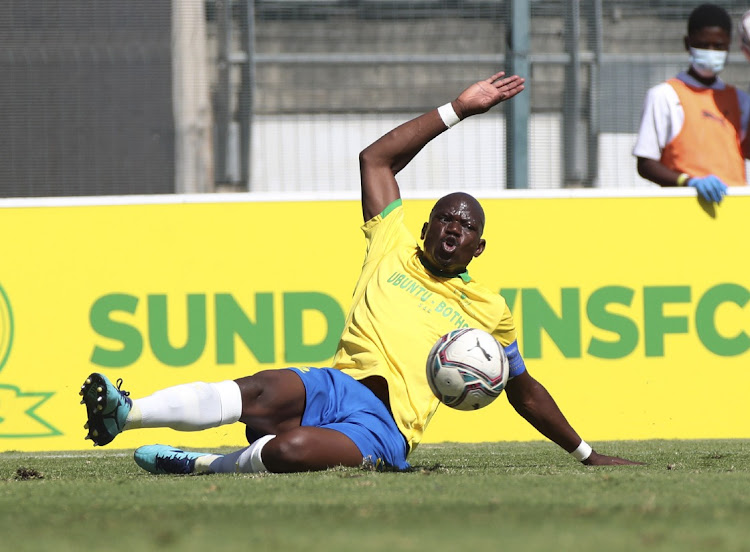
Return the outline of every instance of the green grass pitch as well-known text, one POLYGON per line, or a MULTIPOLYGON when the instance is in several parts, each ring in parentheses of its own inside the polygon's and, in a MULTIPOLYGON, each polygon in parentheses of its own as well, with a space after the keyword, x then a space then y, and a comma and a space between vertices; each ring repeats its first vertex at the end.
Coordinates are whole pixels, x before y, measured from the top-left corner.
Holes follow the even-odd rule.
POLYGON ((132 451, 101 449, 75 453, 0 453, 0 535, 11 550, 99 551, 138 550, 357 551, 497 550, 528 551, 750 551, 750 440, 706 440, 702 441, 627 441, 592 443, 599 451, 647 462, 644 466, 592 468, 580 465, 547 442, 424 445, 409 458, 415 468, 408 473, 375 472, 364 469, 333 469, 321 473, 258 475, 154 476, 140 470, 132 461, 132 451))

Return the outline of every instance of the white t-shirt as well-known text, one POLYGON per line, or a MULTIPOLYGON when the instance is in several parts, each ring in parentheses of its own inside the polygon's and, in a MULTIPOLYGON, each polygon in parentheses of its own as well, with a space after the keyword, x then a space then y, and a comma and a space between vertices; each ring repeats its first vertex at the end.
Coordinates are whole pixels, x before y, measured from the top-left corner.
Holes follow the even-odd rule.
MULTIPOLYGON (((639 131, 633 151, 634 156, 660 161, 664 149, 681 131, 684 121, 684 111, 679 101, 677 93, 673 87, 665 81, 649 89, 644 102, 639 131)), ((745 139, 750 121, 750 95, 741 90, 737 89, 740 110, 741 140, 745 139)), ((692 87, 707 88, 702 84, 692 77, 686 72, 681 72, 675 77, 692 87)), ((720 90, 725 89, 726 85, 721 79, 717 78, 710 88, 720 90)))

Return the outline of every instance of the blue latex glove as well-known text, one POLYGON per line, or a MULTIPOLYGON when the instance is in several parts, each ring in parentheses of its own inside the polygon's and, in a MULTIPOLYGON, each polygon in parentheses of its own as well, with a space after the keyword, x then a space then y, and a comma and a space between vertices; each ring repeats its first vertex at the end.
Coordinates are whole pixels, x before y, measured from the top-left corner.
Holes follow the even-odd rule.
POLYGON ((720 203, 727 192, 727 185, 722 182, 719 178, 713 175, 709 175, 704 177, 694 177, 687 181, 687 186, 694 187, 702 198, 710 202, 720 203))

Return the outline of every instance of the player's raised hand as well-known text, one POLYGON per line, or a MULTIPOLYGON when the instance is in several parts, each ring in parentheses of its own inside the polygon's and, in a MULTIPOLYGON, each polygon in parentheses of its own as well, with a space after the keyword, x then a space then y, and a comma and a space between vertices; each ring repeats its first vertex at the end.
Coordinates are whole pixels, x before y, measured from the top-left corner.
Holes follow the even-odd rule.
POLYGON ((630 465, 643 465, 643 462, 637 462, 617 457, 600 454, 594 451, 591 454, 587 459, 582 462, 586 465, 597 466, 630 465))
POLYGON ((458 98, 453 102, 455 111, 461 119, 488 111, 492 107, 515 96, 524 89, 525 79, 516 75, 505 77, 505 72, 501 71, 489 77, 470 86, 460 94, 458 98))

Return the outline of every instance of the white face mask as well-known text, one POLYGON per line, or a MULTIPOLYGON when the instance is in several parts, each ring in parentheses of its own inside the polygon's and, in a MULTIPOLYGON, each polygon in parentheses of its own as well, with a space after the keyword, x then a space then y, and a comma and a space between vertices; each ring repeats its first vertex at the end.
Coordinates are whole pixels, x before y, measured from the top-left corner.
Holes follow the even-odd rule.
POLYGON ((727 58, 728 52, 723 50, 714 50, 694 48, 690 47, 689 49, 691 65, 697 74, 705 78, 710 78, 714 77, 723 70, 727 58))

